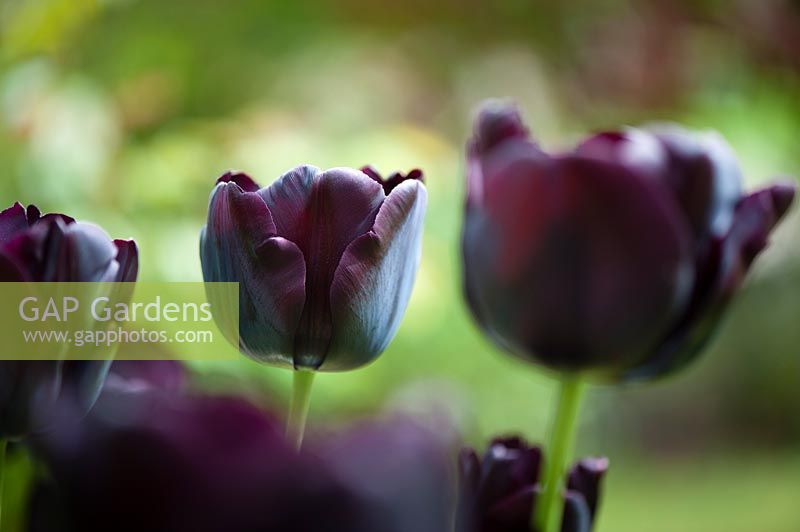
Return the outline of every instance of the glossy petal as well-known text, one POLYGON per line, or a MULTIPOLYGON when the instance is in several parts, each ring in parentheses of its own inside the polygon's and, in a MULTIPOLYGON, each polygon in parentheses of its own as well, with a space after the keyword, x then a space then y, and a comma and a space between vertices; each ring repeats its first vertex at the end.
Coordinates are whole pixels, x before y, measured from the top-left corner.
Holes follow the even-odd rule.
POLYGON ((333 335, 329 356, 319 369, 326 370, 351 369, 370 362, 384 350, 395 334, 408 304, 420 258, 423 222, 427 201, 426 187, 416 180, 407 180, 396 187, 385 200, 370 231, 354 240, 347 248, 338 265, 330 290, 330 300, 333 316, 333 335))
POLYGON ((734 152, 721 136, 716 133, 693 133, 673 125, 652 128, 658 138, 664 145, 669 155, 670 165, 666 174, 667 181, 687 216, 697 238, 702 239, 726 234, 731 226, 736 205, 742 193, 742 176, 734 152))
POLYGON ((663 192, 661 184, 645 179, 618 165, 577 156, 550 159, 534 155, 513 160, 485 180, 484 206, 479 210, 467 208, 464 237, 464 256, 468 267, 466 281, 485 327, 504 339, 515 353, 544 361, 547 365, 563 368, 609 368, 609 360, 622 367, 645 355, 650 346, 666 330, 676 310, 683 307, 692 279, 688 228, 676 211, 676 204, 663 192))
MULTIPOLYGON (((208 224, 202 232, 200 245, 204 277, 207 282, 240 282, 239 310, 240 314, 239 344, 246 353, 255 358, 284 365, 290 365, 294 338, 304 303, 305 264, 302 252, 294 243, 275 235, 275 228, 270 211, 258 193, 243 191, 236 183, 221 183, 215 188, 210 201, 208 224)), ((215 300, 210 292, 213 307, 224 309, 228 305, 223 301, 215 300)), ((213 313, 219 321, 224 310, 213 313)), ((229 327, 221 323, 222 330, 228 331, 229 327)))
POLYGON ((58 271, 54 280, 61 281, 83 281, 88 282, 97 281, 110 282, 116 280, 119 272, 119 264, 115 260, 119 250, 107 234, 98 226, 86 223, 74 223, 65 226, 63 244, 60 250, 59 262, 62 266, 58 271))
POLYGON ((795 185, 786 183, 777 185, 755 192, 744 198, 737 205, 733 223, 727 235, 714 243, 709 261, 709 267, 702 280, 702 289, 694 294, 690 305, 661 343, 657 352, 642 364, 632 369, 625 377, 632 380, 646 379, 672 372, 682 367, 695 358, 712 337, 717 325, 742 282, 754 259, 767 246, 769 234, 789 209, 795 195, 795 185))
MULTIPOLYGON (((336 307, 347 301, 333 301, 334 274, 349 244, 372 228, 384 199, 383 188, 360 171, 342 168, 328 170, 319 175, 306 209, 307 230, 304 238, 297 242, 306 259, 306 302, 295 342, 294 359, 295 367, 318 368, 323 364, 330 351, 337 350, 337 346, 358 348, 347 344, 337 329, 335 338, 332 312, 340 316, 343 311, 336 307)), ((336 360, 329 369, 348 367, 352 362, 336 360)), ((358 326, 347 321, 341 327, 358 326)), ((357 356, 361 353, 350 352, 348 356, 357 356)))
POLYGON ((276 229, 276 234, 300 245, 304 253, 309 249, 305 245, 313 228, 309 207, 321 170, 315 166, 304 165, 293 169, 286 173, 268 187, 259 190, 259 194, 263 199, 272 214, 276 229))

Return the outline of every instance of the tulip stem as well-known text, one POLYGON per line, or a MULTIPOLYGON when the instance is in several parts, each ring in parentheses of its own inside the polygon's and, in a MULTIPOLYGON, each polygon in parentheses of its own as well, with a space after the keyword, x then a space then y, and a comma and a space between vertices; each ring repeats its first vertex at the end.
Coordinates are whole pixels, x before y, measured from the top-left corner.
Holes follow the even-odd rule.
POLYGON ((0 530, 2 530, 2 516, 3 496, 5 480, 6 459, 6 455, 8 440, 4 438, 0 438, 0 530))
POLYGON ((304 435, 306 422, 310 404, 311 390, 315 373, 310 371, 296 370, 293 376, 293 386, 292 395, 286 429, 287 440, 298 450, 301 448, 304 435))
POLYGON ((542 479, 542 491, 536 503, 532 518, 533 529, 537 532, 559 532, 564 508, 563 492, 566 474, 566 465, 572 454, 576 432, 578 413, 584 387, 580 375, 563 375, 560 381, 560 388, 554 421, 551 430, 549 443, 544 456, 544 475, 542 479))

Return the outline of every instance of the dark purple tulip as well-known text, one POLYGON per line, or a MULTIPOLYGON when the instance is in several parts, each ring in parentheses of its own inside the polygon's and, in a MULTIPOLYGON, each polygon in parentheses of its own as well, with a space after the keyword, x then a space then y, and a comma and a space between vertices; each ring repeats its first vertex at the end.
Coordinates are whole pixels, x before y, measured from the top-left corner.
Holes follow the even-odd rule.
MULTIPOLYGON (((207 282, 240 282, 239 345, 243 352, 259 361, 302 369, 337 371, 353 369, 372 361, 385 349, 398 328, 410 296, 420 257, 423 218, 427 197, 419 169, 406 175, 395 174, 384 180, 370 167, 360 171, 341 167, 324 171, 308 165, 293 169, 266 188, 260 188, 247 174, 230 172, 220 177, 211 196, 207 226, 202 231, 200 248, 204 277, 207 282)), ((224 309, 224 301, 213 306, 224 309)))
POLYGON ((442 532, 448 528, 451 507, 450 474, 446 452, 431 434, 408 423, 369 424, 319 442, 307 441, 306 450, 300 455, 285 440, 279 423, 242 399, 200 396, 148 387, 119 386, 111 381, 92 412, 81 423, 66 422, 37 441, 36 448, 50 470, 52 481, 41 481, 32 497, 29 532, 149 531, 158 532, 442 532))
POLYGON ((678 369, 694 358, 705 345, 756 256, 767 246, 769 234, 790 206, 796 190, 793 184, 778 184, 744 195, 739 167, 729 146, 715 133, 693 133, 672 125, 603 133, 588 138, 573 151, 550 156, 532 140, 515 107, 492 102, 480 112, 468 150, 468 193, 463 240, 466 300, 479 324, 498 344, 515 355, 560 370, 593 372, 604 379, 649 379, 678 369))
MULTIPOLYGON (((77 222, 64 214, 42 214, 33 204, 27 208, 16 203, 0 213, 0 282, 134 282, 138 271, 138 253, 134 241, 111 240, 103 230, 95 225, 77 222)), ((108 369, 109 361, 0 361, 0 438, 14 438, 42 428, 34 423, 34 411, 49 411, 53 402, 70 399, 87 411, 95 401, 108 369)))
MULTIPOLYGON (((497 438, 492 442, 481 460, 472 449, 463 449, 459 461, 459 473, 460 489, 456 527, 456 532, 530 532, 530 522, 540 490, 539 476, 542 465, 542 453, 540 447, 530 447, 522 438, 497 438)), ((568 473, 567 488, 564 494, 565 502, 561 532, 589 532, 592 528, 599 501, 601 481, 608 468, 608 461, 604 458, 587 458, 576 463, 568 473)))

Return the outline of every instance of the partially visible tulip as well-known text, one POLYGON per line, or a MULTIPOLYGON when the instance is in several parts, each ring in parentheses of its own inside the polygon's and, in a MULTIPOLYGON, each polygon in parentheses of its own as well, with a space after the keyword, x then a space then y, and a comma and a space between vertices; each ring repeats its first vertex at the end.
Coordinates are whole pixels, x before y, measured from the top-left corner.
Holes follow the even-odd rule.
MULTIPOLYGON (((103 230, 95 225, 77 222, 64 214, 48 214, 43 216, 35 206, 24 207, 16 203, 0 213, 0 282, 134 282, 138 271, 138 252, 134 241, 111 240, 103 230)), ((38 413, 48 413, 57 401, 73 401, 85 413, 96 400, 111 361, 67 361, 0 361, 0 438, 17 438, 43 428, 44 420, 38 413)))
POLYGON ((78 424, 67 417, 60 430, 51 431, 38 440, 35 448, 51 473, 51 479, 38 482, 30 507, 29 532, 147 531, 152 532, 439 532, 446 531, 451 517, 449 461, 436 436, 407 422, 371 423, 318 442, 311 442, 303 453, 296 452, 284 438, 276 421, 242 399, 193 395, 151 386, 130 386, 130 377, 110 380, 94 410, 78 424))
MULTIPOLYGON (((324 171, 312 166, 301 166, 290 171, 266 188, 260 188, 247 174, 229 172, 220 177, 210 199, 207 225, 202 231, 200 248, 204 277, 207 282, 240 282, 238 345, 243 352, 254 359, 271 364, 305 370, 340 371, 353 369, 373 361, 387 346, 398 327, 408 303, 420 257, 423 218, 426 204, 426 193, 420 170, 383 179, 372 169, 337 168, 324 171)), ((224 309, 224 302, 215 305, 218 321, 224 309)))
POLYGON ((767 246, 769 234, 792 204, 796 186, 783 182, 749 194, 742 193, 741 173, 731 148, 716 133, 693 133, 672 125, 601 133, 584 140, 575 150, 550 156, 532 140, 515 107, 492 102, 479 113, 468 149, 468 192, 463 240, 466 299, 477 321, 494 341, 514 355, 561 371, 589 373, 604 380, 652 379, 683 367, 703 349, 756 256, 767 246))
MULTIPOLYGON (((456 532, 530 532, 530 519, 542 490, 539 482, 542 465, 542 450, 538 447, 530 446, 519 437, 494 439, 481 460, 472 449, 464 449, 460 455, 459 468, 460 491, 457 517, 456 532)), ((593 526, 599 502, 601 482, 608 468, 608 460, 604 458, 587 458, 579 461, 569 471, 563 497, 565 502, 560 532, 589 532, 593 526)))

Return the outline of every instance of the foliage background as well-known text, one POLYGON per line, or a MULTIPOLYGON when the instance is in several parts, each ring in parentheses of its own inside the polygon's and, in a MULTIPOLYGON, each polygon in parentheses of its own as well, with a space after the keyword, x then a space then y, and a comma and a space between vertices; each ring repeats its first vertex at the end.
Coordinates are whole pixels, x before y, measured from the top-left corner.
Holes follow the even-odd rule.
MULTIPOLYGON (((397 338, 381 359, 363 371, 318 377, 312 409, 311 428, 387 409, 413 411, 434 424, 447 414, 468 442, 480 446, 497 432, 520 432, 541 441, 554 388, 549 379, 498 353, 474 328, 461 299, 458 243, 463 197, 463 149, 475 105, 485 97, 511 97, 521 104, 536 136, 549 148, 566 148, 588 130, 663 119, 722 131, 737 151, 750 187, 779 175, 800 176, 800 5, 790 0, 687 1, 441 1, 299 0, 291 2, 244 0, 1 0, 0 11, 0 204, 18 200, 100 223, 114 236, 135 237, 142 250, 142 280, 201 280, 197 242, 213 180, 227 168, 244 169, 265 185, 289 168, 306 161, 321 167, 374 165, 383 171, 424 168, 430 193, 423 263, 412 302, 397 338)), ((795 532, 800 529, 800 297, 800 217, 795 210, 775 237, 705 357, 683 374, 649 387, 592 388, 582 417, 579 451, 610 455, 612 464, 598 531, 795 532)), ((243 360, 236 364, 194 366, 196 387, 247 394, 268 408, 280 409, 288 393, 288 374, 243 360)), ((21 453, 12 456, 6 529, 18 528, 30 465, 21 453)))

